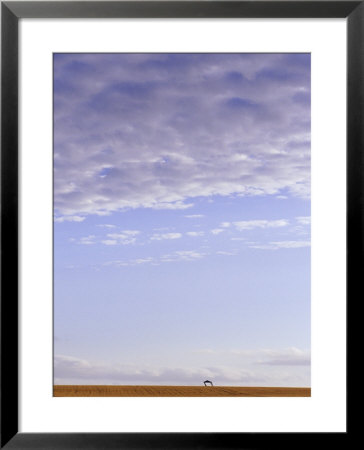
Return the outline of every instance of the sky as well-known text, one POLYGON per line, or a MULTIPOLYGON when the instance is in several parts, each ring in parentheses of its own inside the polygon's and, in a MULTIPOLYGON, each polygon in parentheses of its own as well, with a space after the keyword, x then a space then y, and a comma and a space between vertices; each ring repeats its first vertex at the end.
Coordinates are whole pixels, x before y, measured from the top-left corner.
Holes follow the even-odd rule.
POLYGON ((207 378, 216 385, 265 386, 310 386, 310 54, 54 54, 54 384, 132 384, 199 385, 207 378))

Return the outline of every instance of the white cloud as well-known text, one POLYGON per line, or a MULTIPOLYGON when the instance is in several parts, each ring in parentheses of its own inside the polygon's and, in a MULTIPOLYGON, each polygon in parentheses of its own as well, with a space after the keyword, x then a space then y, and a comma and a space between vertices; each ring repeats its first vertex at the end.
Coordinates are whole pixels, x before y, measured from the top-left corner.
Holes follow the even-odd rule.
POLYGON ((98 226, 96 227, 107 228, 116 228, 116 225, 110 224, 99 224, 95 226, 98 226))
POLYGON ((182 237, 182 234, 180 233, 164 233, 162 234, 156 233, 152 235, 151 240, 165 240, 178 239, 182 237))
POLYGON ((117 245, 118 241, 116 240, 102 240, 102 242, 101 240, 102 244, 107 245, 117 245))
POLYGON ((122 232, 124 235, 131 236, 135 236, 140 234, 140 231, 138 230, 122 230, 122 232))
POLYGON ((103 263, 103 266, 124 267, 141 265, 150 264, 158 264, 158 262, 155 258, 151 257, 146 257, 142 258, 138 258, 129 260, 118 260, 110 261, 103 263))
POLYGON ((200 214, 193 214, 189 215, 185 215, 184 217, 192 219, 202 218, 205 217, 204 215, 200 214))
POLYGON ((178 257, 183 260, 191 260, 200 259, 204 257, 206 255, 202 253, 201 252, 188 250, 189 251, 176 251, 175 253, 177 256, 178 257))
POLYGON ((257 228, 274 228, 287 226, 289 224, 288 220, 284 219, 279 219, 281 220, 256 220, 240 221, 232 223, 234 224, 234 225, 238 231, 251 230, 257 228))
POLYGON ((139 206, 146 207, 151 207, 149 208, 160 210, 160 209, 171 210, 181 210, 190 208, 194 206, 194 204, 192 203, 184 203, 183 201, 179 200, 173 200, 170 202, 165 201, 163 202, 153 202, 150 204, 143 205, 139 205, 139 206))
POLYGON ((193 231, 189 232, 186 232, 186 235, 192 237, 197 237, 204 236, 204 232, 202 231, 193 231))
POLYGON ((134 237, 141 233, 137 230, 123 230, 122 232, 118 233, 111 233, 107 234, 107 237, 111 239, 108 239, 101 242, 105 244, 106 245, 114 245, 118 244, 123 245, 127 245, 134 244, 136 241, 136 237, 134 237))
POLYGON ((88 245, 95 244, 94 238, 95 240, 95 235, 88 235, 90 236, 83 237, 79 239, 78 243, 84 245, 88 245))
POLYGON ((300 217, 296 217, 297 222, 301 225, 310 225, 311 223, 311 217, 309 216, 298 216, 300 217))
POLYGON ((277 247, 278 248, 297 248, 308 247, 312 244, 311 243, 310 241, 280 241, 276 242, 271 242, 272 245, 277 247))
POLYGON ((72 216, 64 216, 56 217, 54 220, 54 222, 61 223, 66 221, 73 222, 81 222, 85 220, 85 217, 74 215, 72 216))
POLYGON ((140 234, 140 232, 136 230, 124 230, 119 233, 111 233, 107 235, 110 237, 112 237, 116 239, 122 239, 120 240, 127 239, 131 236, 135 236, 139 234, 140 234))
POLYGON ((260 249, 265 250, 269 250, 290 249, 303 248, 308 247, 311 245, 310 241, 278 241, 274 242, 270 242, 267 244, 257 244, 249 245, 250 248, 260 249))
POLYGON ((162 263, 176 262, 187 261, 196 261, 205 257, 207 253, 203 253, 195 250, 182 250, 180 251, 176 251, 172 253, 166 254, 159 257, 151 257, 149 256, 141 258, 125 260, 118 260, 110 261, 103 263, 103 266, 123 267, 126 266, 133 266, 141 264, 149 264, 158 265, 162 263))
POLYGON ((148 257, 144 258, 138 258, 133 260, 132 262, 133 264, 131 265, 138 265, 143 264, 152 263, 156 260, 155 259, 151 257, 148 257))
POLYGON ((168 262, 189 261, 195 261, 200 259, 206 256, 205 254, 194 250, 186 250, 182 251, 176 251, 170 254, 166 254, 161 257, 160 260, 162 262, 168 262))
POLYGON ((211 232, 212 234, 217 235, 225 231, 226 230, 219 228, 215 228, 217 229, 212 229, 211 232))

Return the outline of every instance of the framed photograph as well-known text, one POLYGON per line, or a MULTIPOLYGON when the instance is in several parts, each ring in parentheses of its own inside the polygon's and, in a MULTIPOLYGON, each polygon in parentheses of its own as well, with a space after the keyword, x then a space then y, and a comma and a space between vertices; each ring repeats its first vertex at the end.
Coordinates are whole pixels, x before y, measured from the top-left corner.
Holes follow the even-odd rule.
POLYGON ((188 1, 80 2, 10 2, 1 3, 2 78, 1 149, 2 234, 1 243, 1 446, 7 448, 264 448, 273 442, 290 448, 298 438, 306 443, 312 436, 348 440, 347 381, 347 302, 358 293, 362 270, 363 120, 363 2, 188 1))

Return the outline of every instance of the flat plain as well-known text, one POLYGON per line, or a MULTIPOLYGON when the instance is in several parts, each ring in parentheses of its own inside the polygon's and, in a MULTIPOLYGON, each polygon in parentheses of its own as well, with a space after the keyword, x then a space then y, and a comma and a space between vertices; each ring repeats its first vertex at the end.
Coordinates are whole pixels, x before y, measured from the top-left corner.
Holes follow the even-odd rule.
POLYGON ((53 397, 235 397, 311 397, 311 388, 305 387, 255 387, 209 386, 173 386, 141 385, 53 385, 53 397))

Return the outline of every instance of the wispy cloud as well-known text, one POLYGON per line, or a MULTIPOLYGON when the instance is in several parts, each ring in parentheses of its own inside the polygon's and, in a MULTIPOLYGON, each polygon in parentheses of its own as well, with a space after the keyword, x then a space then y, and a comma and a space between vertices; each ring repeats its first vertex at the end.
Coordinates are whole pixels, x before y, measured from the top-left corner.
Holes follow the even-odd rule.
POLYGON ((164 240, 170 240, 179 239, 183 236, 182 235, 181 233, 166 233, 158 234, 160 233, 156 233, 151 236, 151 240, 159 240, 157 241, 164 240))
POLYGON ((178 262, 187 261, 196 261, 201 259, 205 257, 207 254, 196 250, 179 250, 181 251, 176 251, 156 257, 147 256, 143 257, 125 260, 116 260, 110 261, 103 263, 103 266, 123 267, 126 266, 134 266, 142 264, 147 264, 158 265, 162 263, 178 262))
POLYGON ((242 231, 247 230, 251 230, 257 228, 271 228, 284 227, 288 225, 289 224, 288 220, 284 219, 279 219, 281 220, 255 220, 241 221, 233 222, 233 223, 237 230, 242 231))
POLYGON ((191 232, 186 232, 186 235, 192 237, 199 237, 204 236, 205 233, 202 231, 189 231, 191 232))
POLYGON ((265 250, 269 250, 290 249, 294 249, 301 248, 310 247, 311 244, 310 241, 279 241, 275 242, 270 242, 266 244, 259 244, 257 243, 249 245, 250 248, 260 249, 265 250))
POLYGON ((161 202, 156 202, 154 200, 151 204, 141 205, 137 205, 140 206, 145 207, 149 207, 153 209, 162 210, 160 209, 171 210, 182 210, 190 208, 194 206, 194 204, 192 203, 184 203, 183 201, 177 200, 176 201, 168 202, 167 201, 161 202))
POLYGON ((212 229, 211 232, 213 235, 217 235, 225 231, 224 229, 220 228, 214 228, 216 229, 212 229))
POLYGON ((183 260, 184 261, 192 261, 203 258, 205 254, 198 251, 192 250, 187 250, 183 251, 177 251, 170 255, 166 255, 162 257, 162 260, 177 261, 183 260))
POLYGON ((225 228, 227 228, 231 226, 231 223, 229 222, 222 222, 220 225, 220 227, 225 228))
POLYGON ((87 235, 89 236, 81 237, 78 241, 78 243, 84 245, 88 245, 95 244, 95 235, 87 235))
POLYGON ((309 216, 298 216, 300 217, 296 217, 296 221, 301 225, 310 225, 311 223, 311 217, 309 216))
POLYGON ((228 256, 234 256, 238 253, 235 251, 217 251, 216 253, 217 255, 228 256))
POLYGON ((140 231, 136 230, 123 230, 122 232, 118 233, 111 233, 107 234, 108 239, 103 240, 100 242, 106 245, 127 245, 134 244, 136 241, 136 236, 140 234, 140 231))
POLYGON ((153 264, 158 264, 158 260, 155 258, 151 257, 147 256, 149 257, 143 257, 133 259, 125 260, 116 260, 110 261, 103 263, 103 266, 120 267, 136 266, 140 265, 153 264))
POLYGON ((62 216, 54 218, 54 222, 60 223, 65 222, 83 222, 85 219, 85 217, 81 216, 73 215, 69 215, 71 216, 62 216))
POLYGON ((117 245, 118 243, 118 241, 114 239, 105 239, 107 240, 102 240, 101 243, 105 245, 117 245))
POLYGON ((193 214, 189 215, 186 215, 183 217, 191 219, 196 219, 206 217, 202 214, 193 214))
POLYGON ((118 245, 125 245, 134 244, 136 241, 136 236, 141 232, 136 230, 123 230, 122 232, 116 233, 109 233, 105 236, 102 237, 94 235, 90 235, 76 239, 77 238, 70 238, 69 241, 79 244, 86 245, 97 244, 101 244, 109 246, 118 245))
POLYGON ((95 226, 98 226, 96 227, 107 228, 116 228, 116 225, 110 224, 99 224, 95 226))

